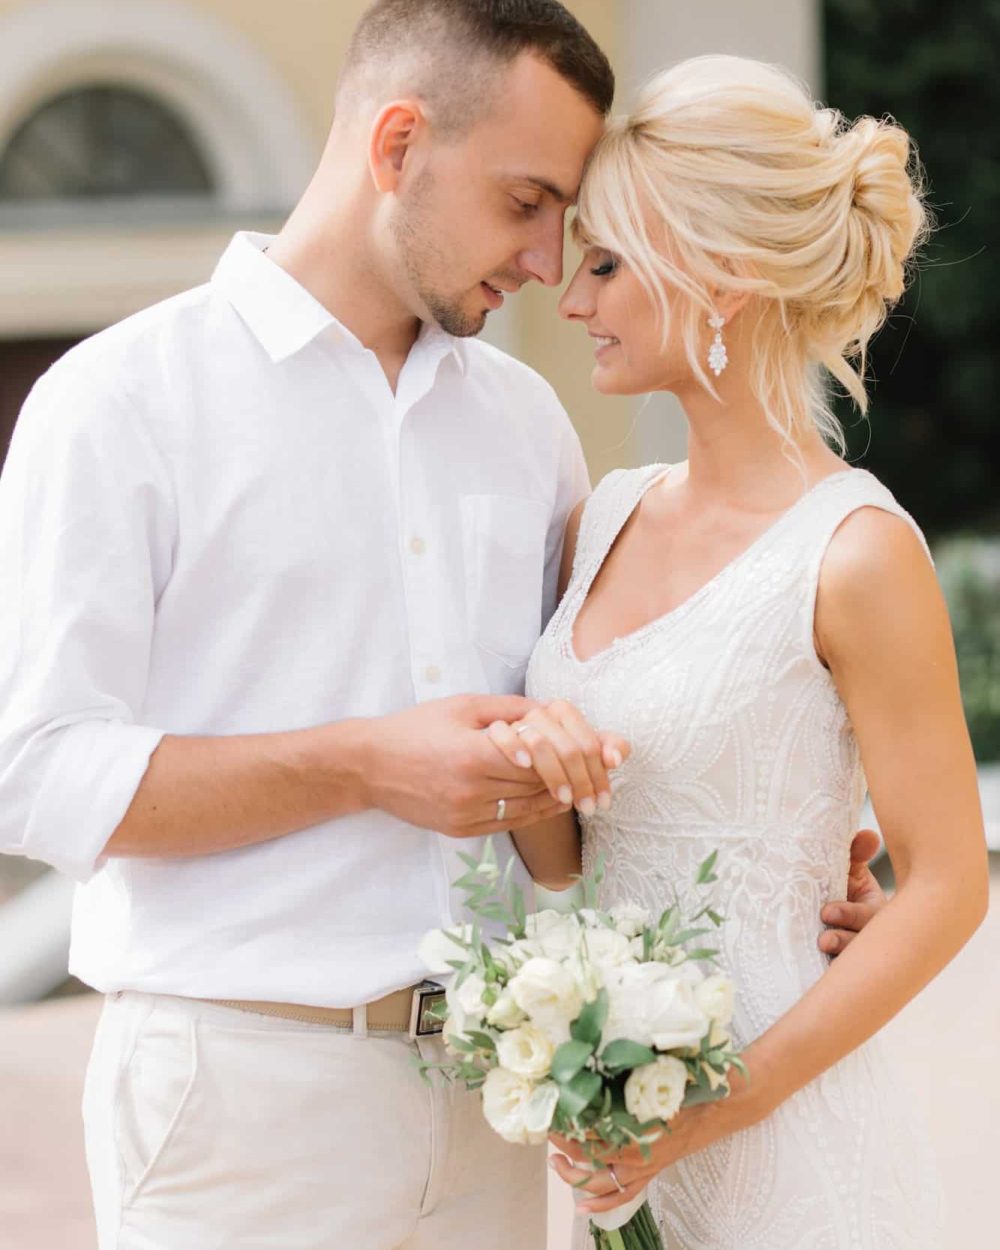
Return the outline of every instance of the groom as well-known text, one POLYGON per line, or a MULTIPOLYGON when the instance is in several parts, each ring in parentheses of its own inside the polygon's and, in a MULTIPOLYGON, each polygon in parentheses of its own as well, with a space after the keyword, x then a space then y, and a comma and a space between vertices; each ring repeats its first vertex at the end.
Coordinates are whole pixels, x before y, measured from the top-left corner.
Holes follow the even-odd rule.
MULTIPOLYGON (((545 1169, 537 1151, 508 1146, 488 1130, 471 1095, 420 1084, 411 1059, 438 1054, 438 1038, 408 1035, 423 933, 452 921, 453 854, 469 838, 526 826, 570 805, 532 770, 509 767, 481 729, 524 715, 523 667, 554 601, 564 519, 589 488, 579 443, 553 392, 535 373, 475 339, 489 313, 527 282, 560 283, 564 218, 613 97, 612 70, 590 37, 555 0, 380 0, 365 13, 346 58, 331 136, 312 184, 277 238, 237 234, 208 285, 148 310, 77 347, 37 383, 18 424, 0 492, 0 849, 42 859, 78 878, 71 970, 108 996, 88 1074, 84 1119, 102 1250, 280 1246, 288 1250, 543 1246, 545 1169)), ((839 938, 844 943, 879 903, 861 847, 839 938)), ((577 806, 595 798, 586 779, 572 787, 577 806)))

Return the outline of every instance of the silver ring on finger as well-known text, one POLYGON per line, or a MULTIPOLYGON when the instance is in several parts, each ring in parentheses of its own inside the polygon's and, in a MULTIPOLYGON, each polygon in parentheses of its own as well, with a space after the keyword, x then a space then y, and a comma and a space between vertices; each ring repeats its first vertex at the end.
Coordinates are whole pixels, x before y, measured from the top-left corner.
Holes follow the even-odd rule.
POLYGON ((519 736, 531 729, 531 726, 527 724, 522 724, 517 726, 514 731, 517 736, 519 736))
POLYGON ((619 1193, 624 1193, 626 1188, 620 1181, 615 1171, 614 1165, 609 1164, 607 1170, 619 1193))
POLYGON ((507 803, 506 799, 502 798, 497 800, 496 813, 496 822, 503 822, 505 818, 507 803))

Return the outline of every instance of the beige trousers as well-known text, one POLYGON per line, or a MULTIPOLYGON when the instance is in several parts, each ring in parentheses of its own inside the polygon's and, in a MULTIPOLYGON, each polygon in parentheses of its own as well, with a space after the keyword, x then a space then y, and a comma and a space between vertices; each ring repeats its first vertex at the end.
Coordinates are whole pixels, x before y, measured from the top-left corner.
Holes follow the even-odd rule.
MULTIPOLYGON (((416 1069, 417 1045, 400 1035, 366 1037, 320 1025, 302 1024, 178 998, 127 993, 108 998, 98 1027, 84 1094, 84 1123, 101 1250, 416 1250, 545 1250, 545 1149, 509 1146, 487 1128, 478 1096, 436 1081, 426 1086, 416 1069)), ((425 1060, 442 1058, 437 1038, 418 1043, 425 1060)))

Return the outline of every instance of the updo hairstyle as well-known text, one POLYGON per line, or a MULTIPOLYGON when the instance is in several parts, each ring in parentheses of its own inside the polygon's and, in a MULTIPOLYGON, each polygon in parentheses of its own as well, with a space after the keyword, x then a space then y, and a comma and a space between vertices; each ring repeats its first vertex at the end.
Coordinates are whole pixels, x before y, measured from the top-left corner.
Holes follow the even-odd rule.
POLYGON ((760 306, 753 339, 752 387, 775 429, 790 440, 812 422, 841 451, 844 436, 830 406, 829 374, 866 412, 865 363, 867 345, 903 292, 914 252, 929 231, 921 174, 909 135, 893 121, 864 117, 852 123, 835 110, 818 106, 794 78, 780 68, 737 57, 713 56, 686 60, 648 82, 630 116, 614 120, 592 156, 581 192, 576 232, 581 242, 608 250, 633 269, 658 303, 666 343, 676 317, 692 370, 708 390, 714 390, 704 366, 705 327, 717 291, 748 292, 760 306))

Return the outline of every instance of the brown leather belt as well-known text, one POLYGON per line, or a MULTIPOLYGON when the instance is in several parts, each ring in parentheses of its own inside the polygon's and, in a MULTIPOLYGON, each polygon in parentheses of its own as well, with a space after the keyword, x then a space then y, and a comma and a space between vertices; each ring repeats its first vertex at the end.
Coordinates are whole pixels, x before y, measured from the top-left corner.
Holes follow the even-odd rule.
MULTIPOLYGON (((407 1033, 414 1038, 432 1035, 441 1032, 441 1021, 429 1013, 435 1004, 443 999, 444 990, 434 983, 425 982, 420 985, 399 990, 366 1005, 367 1027, 370 1031, 407 1033)), ((354 1010, 350 1008, 335 1008, 261 1001, 206 999, 209 1003, 245 1012, 300 1022, 352 1029, 354 1024, 354 1010)))

